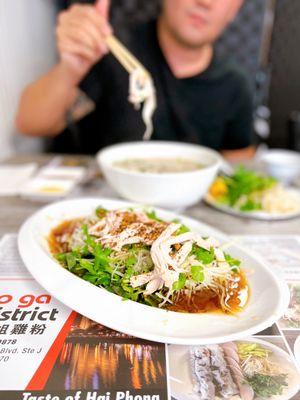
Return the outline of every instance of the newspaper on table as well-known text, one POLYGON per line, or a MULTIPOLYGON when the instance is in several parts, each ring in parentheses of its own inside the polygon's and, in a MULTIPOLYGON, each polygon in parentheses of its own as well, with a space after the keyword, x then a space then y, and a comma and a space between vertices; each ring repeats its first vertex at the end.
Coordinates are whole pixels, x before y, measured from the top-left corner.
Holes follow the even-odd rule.
MULTIPOLYGON (((244 399, 240 386, 246 382, 235 382, 236 377, 230 365, 226 347, 218 346, 186 346, 166 345, 138 339, 112 330, 92 321, 63 305, 44 290, 31 276, 27 271, 18 255, 16 235, 5 235, 0 243, 0 400, 163 400, 172 398, 177 400, 244 399), (201 352, 210 355, 207 366, 199 359, 201 352), (220 352, 227 364, 222 366, 219 358, 220 352), (199 385, 204 376, 206 380, 206 387, 199 385), (228 371, 232 378, 228 379, 228 371)), ((269 265, 282 273, 288 282, 291 293, 290 306, 285 316, 276 324, 254 336, 237 342, 232 345, 253 344, 268 351, 272 363, 280 365, 281 371, 265 398, 282 400, 291 398, 300 400, 299 384, 300 352, 300 237, 292 236, 259 236, 235 236, 237 241, 260 254, 269 265), (285 380, 286 386, 281 394, 277 386, 280 379, 285 380)), ((264 397, 253 393, 252 399, 259 399, 264 397)))

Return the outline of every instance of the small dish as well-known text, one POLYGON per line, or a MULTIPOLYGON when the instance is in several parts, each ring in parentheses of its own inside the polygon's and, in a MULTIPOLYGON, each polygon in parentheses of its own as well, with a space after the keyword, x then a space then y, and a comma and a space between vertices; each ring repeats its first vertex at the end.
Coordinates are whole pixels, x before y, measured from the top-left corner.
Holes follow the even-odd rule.
POLYGON ((51 178, 35 177, 29 181, 25 186, 21 188, 20 193, 21 197, 36 200, 42 200, 46 201, 50 200, 57 199, 64 197, 74 188, 74 181, 69 179, 55 179, 51 178))
POLYGON ((296 178, 300 176, 300 153, 294 151, 282 149, 276 149, 272 150, 268 150, 259 157, 259 160, 262 164, 266 170, 268 174, 287 184, 289 184, 295 180, 296 178))

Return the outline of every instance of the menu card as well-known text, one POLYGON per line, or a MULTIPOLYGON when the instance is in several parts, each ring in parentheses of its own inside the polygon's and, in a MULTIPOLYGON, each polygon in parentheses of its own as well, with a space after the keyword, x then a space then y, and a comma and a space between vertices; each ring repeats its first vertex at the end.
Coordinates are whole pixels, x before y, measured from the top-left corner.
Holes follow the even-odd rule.
POLYGON ((288 281, 291 292, 290 306, 285 316, 276 324, 254 336, 230 344, 203 346, 185 346, 167 345, 141 340, 107 328, 69 309, 44 290, 28 273, 18 254, 16 235, 5 235, 0 243, 0 400, 164 400, 172 398, 177 400, 242 399, 300 399, 299 385, 300 381, 300 237, 290 236, 241 236, 234 238, 259 253, 272 268, 280 269, 288 281), (269 377, 258 375, 258 368, 251 377, 239 379, 240 367, 233 367, 234 359, 238 349, 240 355, 246 347, 268 355, 271 369, 269 377))

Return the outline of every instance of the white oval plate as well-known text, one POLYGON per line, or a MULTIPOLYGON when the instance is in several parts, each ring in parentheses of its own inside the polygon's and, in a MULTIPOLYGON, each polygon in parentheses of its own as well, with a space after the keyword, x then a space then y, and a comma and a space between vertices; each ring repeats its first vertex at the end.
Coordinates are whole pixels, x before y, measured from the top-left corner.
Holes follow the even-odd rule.
MULTIPOLYGON (((243 266, 251 269, 255 272, 248 278, 251 291, 250 299, 244 311, 235 316, 209 313, 205 314, 193 314, 173 312, 151 307, 128 300, 124 301, 121 297, 89 283, 74 275, 60 266, 50 254, 46 238, 53 227, 65 220, 89 215, 100 205, 108 209, 113 209, 127 207, 135 207, 137 204, 98 198, 100 199, 82 199, 59 202, 43 208, 26 221, 19 232, 18 243, 20 254, 27 268, 38 282, 50 293, 66 305, 93 320, 113 329, 141 338, 160 342, 180 344, 202 344, 215 343, 233 340, 258 332, 270 326, 284 314, 289 302, 289 292, 287 286, 261 261, 238 246, 230 247, 230 253, 243 261, 243 266)), ((169 221, 179 217, 181 221, 195 231, 199 232, 204 236, 215 236, 223 243, 229 242, 228 238, 212 228, 197 221, 166 211, 155 209, 159 217, 169 221)))
MULTIPOLYGON (((168 347, 168 356, 170 380, 170 384, 171 396, 178 400, 197 400, 200 398, 193 391, 192 375, 190 367, 189 352, 189 347, 172 345, 168 347)), ((283 373, 289 373, 288 385, 284 390, 282 395, 271 396, 270 400, 288 400, 298 393, 300 386, 299 382, 300 376, 296 369, 293 361, 288 353, 272 343, 255 338, 249 338, 241 340, 243 341, 253 343, 257 343, 270 350, 273 352, 272 358, 285 367, 283 373)))
MULTIPOLYGON (((207 194, 204 199, 207 204, 212 207, 222 212, 232 215, 244 218, 262 220, 269 221, 273 221, 286 220, 299 217, 300 215, 300 210, 295 212, 285 213, 268 213, 263 211, 259 211, 243 212, 223 204, 218 203, 211 195, 207 194)), ((294 189, 288 189, 289 192, 296 194, 299 198, 300 203, 300 190, 294 189)))
POLYGON ((299 370, 300 370, 300 336, 298 336, 294 344, 294 352, 296 360, 297 361, 299 370))

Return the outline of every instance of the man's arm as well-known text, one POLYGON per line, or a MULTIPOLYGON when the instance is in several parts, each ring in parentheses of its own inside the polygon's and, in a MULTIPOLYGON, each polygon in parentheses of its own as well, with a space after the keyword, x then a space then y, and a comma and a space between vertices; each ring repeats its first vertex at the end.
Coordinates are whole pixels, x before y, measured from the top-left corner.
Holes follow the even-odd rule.
POLYGON ((67 66, 61 63, 56 66, 47 74, 31 84, 22 93, 16 118, 16 125, 19 132, 29 136, 54 136, 63 130, 66 125, 66 115, 67 111, 75 101, 78 91, 76 83, 71 80, 69 75, 67 66))
POLYGON ((225 150, 221 151, 221 152, 225 159, 229 161, 230 162, 241 162, 243 161, 252 159, 254 157, 256 150, 255 146, 250 146, 242 149, 232 150, 225 150))
POLYGON ((80 82, 94 64, 98 62, 108 51, 105 41, 106 36, 111 34, 111 28, 107 20, 108 12, 108 0, 98 0, 95 6, 91 5, 74 5, 68 10, 61 13, 58 20, 57 33, 57 42, 60 55, 60 62, 45 75, 25 88, 20 100, 18 111, 16 117, 17 130, 27 136, 53 136, 59 134, 66 126, 67 113, 71 112, 74 120, 78 120, 94 109, 94 105, 87 97, 83 97, 78 88, 80 82))

